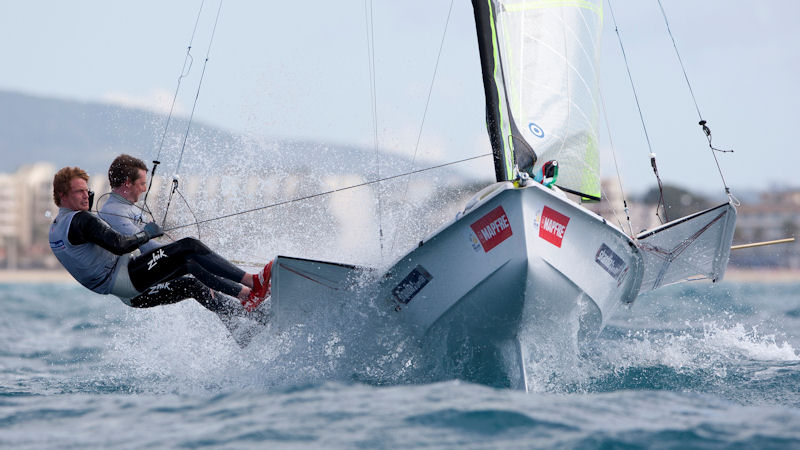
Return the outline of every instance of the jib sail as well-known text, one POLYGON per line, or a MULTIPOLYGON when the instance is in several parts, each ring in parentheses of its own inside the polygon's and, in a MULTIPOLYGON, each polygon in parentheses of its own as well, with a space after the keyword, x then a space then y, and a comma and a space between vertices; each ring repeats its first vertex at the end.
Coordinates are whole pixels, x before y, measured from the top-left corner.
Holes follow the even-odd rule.
POLYGON ((485 91, 488 128, 494 154, 497 181, 512 180, 515 176, 515 166, 521 171, 533 172, 548 160, 557 160, 559 164, 558 186, 588 198, 600 198, 597 124, 599 120, 597 70, 600 34, 602 26, 602 4, 600 0, 473 0, 485 91))

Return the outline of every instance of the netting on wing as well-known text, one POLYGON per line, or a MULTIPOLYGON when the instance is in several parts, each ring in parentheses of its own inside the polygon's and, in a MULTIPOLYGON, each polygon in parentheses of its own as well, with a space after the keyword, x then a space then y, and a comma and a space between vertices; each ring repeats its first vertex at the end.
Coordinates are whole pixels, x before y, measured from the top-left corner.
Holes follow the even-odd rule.
POLYGON ((727 203, 716 207, 679 219, 637 236, 638 244, 643 256, 644 272, 640 292, 645 292, 667 285, 689 280, 706 278, 716 281, 723 277, 727 264, 735 226, 736 212, 733 206, 727 203))

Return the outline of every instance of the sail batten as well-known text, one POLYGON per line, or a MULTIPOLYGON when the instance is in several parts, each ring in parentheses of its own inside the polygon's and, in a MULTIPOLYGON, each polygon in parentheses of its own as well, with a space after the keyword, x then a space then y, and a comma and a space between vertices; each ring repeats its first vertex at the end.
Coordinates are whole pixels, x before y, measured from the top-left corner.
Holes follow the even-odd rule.
POLYGON ((473 0, 487 102, 487 124, 496 160, 495 170, 498 181, 511 180, 516 176, 515 169, 532 173, 548 160, 559 160, 559 185, 588 197, 600 197, 598 135, 599 110, 597 72, 600 33, 602 26, 602 3, 598 0, 473 0))

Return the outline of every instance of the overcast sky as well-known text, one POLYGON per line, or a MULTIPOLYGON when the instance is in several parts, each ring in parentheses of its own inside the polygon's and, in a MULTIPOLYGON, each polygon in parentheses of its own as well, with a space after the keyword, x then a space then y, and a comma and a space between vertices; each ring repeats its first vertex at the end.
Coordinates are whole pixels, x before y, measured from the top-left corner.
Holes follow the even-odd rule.
MULTIPOLYGON (((373 147, 373 132, 364 1, 226 1, 222 6, 196 109, 195 119, 220 127, 257 136, 305 139, 373 147)), ((715 145, 736 150, 718 158, 731 189, 761 189, 775 185, 798 186, 797 106, 800 102, 800 41, 796 25, 800 3, 794 0, 662 0, 703 117, 711 124, 715 145)), ((0 0, 0 89, 84 101, 104 101, 164 111, 172 101, 201 0, 116 2, 107 0, 75 1, 0 0)), ((412 157, 419 137, 417 160, 449 161, 488 152, 482 89, 471 2, 455 0, 424 125, 420 132, 425 105, 450 5, 450 0, 374 0, 374 24, 378 134, 379 146, 412 157)), ((631 66, 652 145, 664 180, 710 192, 721 192, 721 180, 699 126, 696 111, 655 0, 614 0, 612 4, 631 66)), ((601 75, 612 135, 627 191, 641 191, 654 184, 648 150, 620 53, 610 11, 606 2, 601 75)), ((219 4, 217 0, 205 0, 193 44, 191 72, 182 82, 177 112, 187 116, 192 107, 219 4)), ((614 175, 607 135, 602 135, 604 175, 614 175)), ((465 169, 493 175, 492 163, 486 159, 465 169)), ((154 149, 142 149, 142 158, 154 158, 154 149)))

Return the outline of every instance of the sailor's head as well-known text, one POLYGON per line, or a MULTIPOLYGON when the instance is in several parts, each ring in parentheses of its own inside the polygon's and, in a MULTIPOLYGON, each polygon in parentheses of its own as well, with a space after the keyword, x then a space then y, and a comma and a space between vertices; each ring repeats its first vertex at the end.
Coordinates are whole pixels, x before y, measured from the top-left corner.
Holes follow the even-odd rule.
POLYGON ((88 184, 89 176, 85 171, 77 167, 64 167, 55 174, 53 181, 53 196, 56 206, 67 208, 78 211, 87 211, 91 207, 90 198, 93 194, 88 188, 88 184))
POLYGON ((147 166, 142 160, 126 154, 120 154, 111 164, 108 171, 108 176, 110 185, 113 191, 131 202, 137 202, 140 195, 144 193, 147 189, 147 166))

